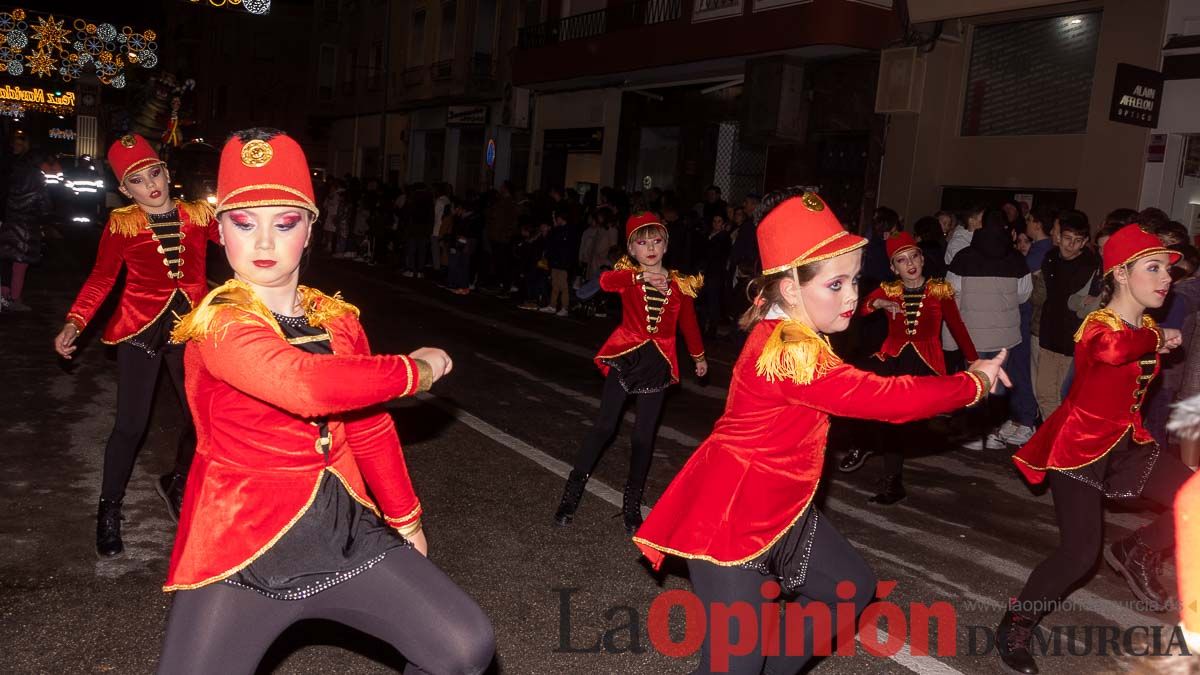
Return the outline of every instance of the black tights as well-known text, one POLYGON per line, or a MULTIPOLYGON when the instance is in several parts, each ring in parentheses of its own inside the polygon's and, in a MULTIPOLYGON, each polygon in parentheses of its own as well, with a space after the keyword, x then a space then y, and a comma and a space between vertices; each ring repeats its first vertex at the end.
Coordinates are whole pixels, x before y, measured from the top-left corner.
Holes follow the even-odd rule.
MULTIPOLYGON (((765 657, 762 647, 762 606, 765 602, 761 589, 762 584, 771 578, 738 566, 722 566, 697 559, 687 560, 693 589, 710 617, 701 652, 701 661, 697 673, 726 672, 738 675, 796 674, 811 660, 814 649, 814 627, 810 621, 805 621, 801 632, 792 628, 804 640, 789 647, 786 612, 816 603, 826 604, 834 622, 837 617, 836 604, 853 602, 855 618, 875 597, 876 577, 866 562, 821 513, 817 521, 805 584, 798 589, 794 598, 788 598, 781 626, 778 655, 765 657), (758 619, 750 626, 755 629, 754 646, 746 655, 728 657, 727 671, 722 663, 714 664, 712 658, 712 603, 723 603, 727 608, 738 602, 749 603, 758 619), (842 580, 854 583, 854 595, 848 599, 839 598, 835 589, 842 580)), ((848 631, 847 639, 853 640, 856 625, 840 625, 830 632, 833 644, 817 644, 816 648, 831 652, 836 649, 836 635, 848 631)), ((728 624, 728 645, 738 645, 742 623, 731 619, 728 624)))
POLYGON ((183 411, 175 461, 175 472, 186 475, 193 457, 196 441, 195 432, 184 389, 183 358, 183 345, 169 345, 152 357, 143 350, 123 342, 117 346, 118 381, 116 422, 105 447, 101 498, 117 501, 122 499, 136 460, 137 451, 148 424, 161 365, 165 365, 183 411))
POLYGON ((279 635, 294 622, 307 619, 324 619, 338 622, 388 642, 409 661, 404 673, 467 674, 482 673, 490 664, 495 648, 493 628, 481 608, 458 586, 414 548, 393 549, 382 562, 347 581, 302 600, 272 600, 251 590, 218 582, 193 590, 178 591, 170 609, 158 674, 234 675, 254 673, 263 655, 279 635))
MULTIPOLYGON (((615 370, 611 370, 606 379, 603 391, 599 416, 594 427, 586 436, 580 448, 574 467, 577 472, 590 474, 607 446, 619 428, 625 403, 629 395, 624 389, 615 370)), ((638 490, 642 490, 651 463, 656 426, 665 401, 665 390, 653 393, 635 394, 636 419, 631 440, 632 450, 628 485, 638 490)))
MULTIPOLYGON (((1103 544, 1103 503, 1105 498, 1101 491, 1082 482, 1055 471, 1049 471, 1047 476, 1054 501, 1056 519, 1060 532, 1060 546, 1032 571, 1018 599, 1021 606, 1048 609, 1091 571, 1101 553, 1103 544)), ((1167 508, 1154 521, 1134 533, 1152 550, 1165 552, 1174 546, 1174 519, 1173 504, 1176 493, 1193 473, 1173 454, 1161 452, 1143 489, 1142 497, 1167 508)))

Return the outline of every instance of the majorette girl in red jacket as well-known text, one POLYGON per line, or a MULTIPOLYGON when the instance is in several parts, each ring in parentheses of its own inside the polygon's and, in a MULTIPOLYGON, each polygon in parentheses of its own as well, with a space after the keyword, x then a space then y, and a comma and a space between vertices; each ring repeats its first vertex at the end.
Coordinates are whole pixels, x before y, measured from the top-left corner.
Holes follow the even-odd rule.
MULTIPOLYGON (((846 329, 858 308, 857 282, 864 239, 847 233, 819 196, 793 188, 768 195, 762 206, 768 211, 756 230, 765 274, 754 283, 758 296, 742 322, 751 332, 734 367, 726 409, 712 431, 657 502, 633 541, 657 569, 668 555, 686 559, 693 589, 704 604, 745 602, 756 608, 764 602, 760 588, 769 577, 778 580, 786 596, 803 604, 853 602, 859 612, 875 595, 875 577, 867 564, 812 504, 824 463, 830 414, 902 423, 980 402, 1003 374, 1000 367, 1005 355, 971 364, 969 371, 946 377, 883 377, 846 365, 833 352, 825 336, 846 329), (841 581, 854 583, 852 599, 836 593, 841 581)), ((813 654, 812 622, 808 622, 803 645, 779 642, 782 655, 768 655, 760 635, 751 650, 724 663, 711 663, 710 634, 705 638, 699 672, 728 671, 797 673, 813 654)), ((852 618, 839 611, 839 630, 853 629, 852 618)))
POLYGON ((495 651, 491 625, 477 604, 427 559, 420 504, 414 492, 394 424, 382 403, 425 390, 452 368, 443 350, 424 348, 407 355, 372 355, 355 306, 298 284, 299 268, 317 213, 308 165, 299 144, 277 130, 252 129, 237 133, 225 145, 220 160, 217 209, 221 239, 236 278, 211 292, 174 330, 173 340, 186 342, 186 389, 196 420, 198 441, 194 465, 188 482, 165 590, 177 592, 169 614, 159 673, 251 672, 278 634, 298 619, 319 618, 338 621, 391 643, 418 672, 483 672, 495 651))
POLYGON ((636 421, 631 441, 632 455, 629 474, 624 490, 623 522, 630 535, 642 524, 641 505, 642 495, 652 456, 655 429, 663 406, 666 388, 680 380, 676 349, 676 329, 682 332, 698 378, 707 374, 707 364, 693 302, 702 284, 702 278, 683 275, 663 267, 663 257, 668 247, 668 231, 653 212, 632 215, 626 223, 627 247, 636 263, 625 257, 611 270, 600 275, 601 289, 620 294, 622 303, 622 322, 601 347, 594 362, 606 377, 599 418, 583 441, 554 518, 561 527, 570 523, 581 499, 587 481, 600 456, 620 426, 623 406, 628 396, 636 396, 636 421))
MULTIPOLYGON (((870 369, 881 375, 946 375, 941 336, 943 320, 969 363, 979 358, 959 311, 952 286, 942 279, 925 279, 923 254, 911 234, 903 232, 886 240, 886 247, 891 267, 899 279, 885 283, 868 295, 859 312, 864 316, 876 311, 887 312, 888 334, 879 351, 873 357, 870 369)), ((906 496, 902 478, 904 455, 909 448, 923 436, 920 426, 899 426, 876 424, 875 447, 853 447, 837 466, 842 472, 852 472, 860 468, 870 454, 880 450, 884 455, 884 473, 881 492, 871 497, 868 502, 884 505, 893 504, 906 496)))
POLYGON ((1192 472, 1172 453, 1162 453, 1143 425, 1141 410, 1149 385, 1159 371, 1159 355, 1181 343, 1180 331, 1157 327, 1144 311, 1162 306, 1172 283, 1169 268, 1181 257, 1135 223, 1126 226, 1110 236, 1104 248, 1102 308, 1088 315, 1075 336, 1075 378, 1065 400, 1012 459, 1031 484, 1050 483, 1061 540, 1058 548, 1032 571, 1024 587, 997 629, 996 644, 1004 663, 1021 673, 1038 672, 1029 647, 1033 629, 1049 609, 1091 571, 1102 552, 1107 563, 1125 578, 1132 592, 1152 610, 1165 611, 1171 596, 1158 580, 1161 556, 1172 548, 1174 541, 1173 499, 1192 472), (1126 538, 1103 548, 1104 498, 1136 498, 1140 496, 1167 508, 1154 521, 1126 538))
POLYGON ((144 138, 130 133, 114 143, 107 154, 121 192, 135 204, 113 210, 103 231, 94 267, 66 317, 67 321, 55 340, 55 350, 69 360, 77 348, 75 340, 91 321, 112 289, 122 268, 126 274, 119 304, 104 330, 102 342, 117 345, 118 383, 116 422, 106 444, 97 527, 97 553, 104 558, 123 552, 120 529, 122 500, 135 462, 138 447, 148 423, 159 373, 165 363, 184 413, 173 471, 159 478, 154 487, 167 503, 169 516, 175 521, 196 442, 183 388, 183 349, 168 344, 168 335, 178 317, 187 313, 206 293, 205 265, 207 241, 216 236, 212 210, 206 203, 172 200, 169 194, 170 178, 167 167, 144 138))

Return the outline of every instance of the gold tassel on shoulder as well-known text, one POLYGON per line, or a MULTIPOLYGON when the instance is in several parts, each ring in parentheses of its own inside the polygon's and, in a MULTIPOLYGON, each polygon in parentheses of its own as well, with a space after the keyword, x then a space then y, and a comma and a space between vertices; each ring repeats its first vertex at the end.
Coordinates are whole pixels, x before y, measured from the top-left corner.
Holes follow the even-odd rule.
MULTIPOLYGON (((272 313, 248 285, 232 278, 224 284, 212 290, 197 307, 179 320, 171 334, 171 341, 178 343, 204 338, 215 328, 214 323, 218 313, 224 309, 237 309, 241 314, 238 322, 250 322, 252 316, 262 319, 282 337, 283 333, 272 313)), ((360 313, 357 307, 341 299, 340 294, 330 296, 310 287, 298 286, 297 290, 301 297, 301 303, 309 324, 315 327, 321 327, 331 320, 351 312, 357 317, 360 313)))
POLYGON ((134 238, 148 223, 148 218, 143 210, 135 204, 111 210, 108 223, 111 233, 134 238))
POLYGON ((692 298, 696 298, 704 283, 703 274, 693 275, 684 275, 674 270, 670 272, 670 277, 674 280, 684 294, 692 298))
POLYGON ((898 280, 894 281, 884 282, 880 284, 880 286, 886 296, 890 298, 897 298, 903 296, 903 283, 898 280))
POLYGON ((613 271, 638 270, 639 266, 627 255, 623 255, 613 266, 613 271))
POLYGON ((339 292, 331 296, 327 295, 318 290, 300 285, 298 290, 306 317, 310 325, 316 327, 324 326, 328 321, 347 313, 353 313, 356 317, 360 316, 360 310, 355 306, 343 300, 339 292))
POLYGON ((930 279, 927 284, 927 294, 934 299, 949 299, 955 297, 954 289, 951 284, 941 279, 930 279))
POLYGON ((224 284, 212 290, 192 311, 180 318, 171 334, 171 342, 182 343, 192 340, 203 339, 215 328, 214 323, 221 310, 234 309, 239 311, 240 317, 234 321, 241 323, 249 323, 253 321, 252 317, 257 317, 266 321, 282 338, 283 334, 270 311, 247 284, 232 278, 224 284))
POLYGON ((797 384, 809 384, 843 362, 833 351, 828 342, 809 327, 796 321, 781 321, 768 339, 756 363, 756 374, 766 377, 768 382, 789 380, 797 384))
POLYGON ((181 216, 185 217, 191 224, 201 227, 206 227, 215 217, 215 213, 212 207, 206 201, 181 201, 177 201, 177 207, 181 216))

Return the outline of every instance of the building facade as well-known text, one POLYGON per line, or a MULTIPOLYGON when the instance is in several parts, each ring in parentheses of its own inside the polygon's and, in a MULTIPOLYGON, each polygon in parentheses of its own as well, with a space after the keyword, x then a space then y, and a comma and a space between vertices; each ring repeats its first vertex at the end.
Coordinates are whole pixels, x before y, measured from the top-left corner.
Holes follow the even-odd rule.
MULTIPOLYGON (((325 166, 331 175, 375 178, 394 183, 447 182, 462 192, 488 188, 512 177, 513 155, 521 152, 521 124, 527 124, 528 110, 521 111, 510 87, 508 52, 515 42, 518 10, 514 4, 497 0, 362 0, 355 2, 319 0, 317 28, 313 37, 318 52, 315 81, 318 125, 324 130, 326 139, 325 166)), ((525 169, 524 155, 516 163, 520 175, 525 169)))
POLYGON ((878 51, 902 36, 901 23, 891 0, 569 0, 528 3, 513 60, 513 85, 531 90, 534 109, 526 188, 561 186, 586 190, 612 185, 636 191, 653 187, 675 190, 685 204, 698 199, 709 184, 720 186, 727 198, 738 199, 745 193, 795 184, 817 185, 844 217, 858 221, 865 201, 873 203, 883 119, 873 111, 878 51))
POLYGON ((1163 49, 1161 66, 1162 86, 1157 97, 1160 108, 1156 127, 1151 133, 1146 152, 1140 206, 1161 208, 1172 217, 1188 226, 1193 236, 1200 234, 1200 115, 1196 114, 1200 107, 1200 0, 1171 0, 1168 9, 1166 42, 1163 49))
POLYGON ((890 114, 878 203, 893 207, 910 220, 946 208, 960 208, 974 203, 995 204, 1010 198, 1057 207, 1076 207, 1087 213, 1094 224, 1115 208, 1137 206, 1143 185, 1144 159, 1150 130, 1133 119, 1113 115, 1113 96, 1120 70, 1128 67, 1156 70, 1159 66, 1166 22, 1167 0, 1101 0, 1071 3, 1024 0, 908 0, 910 18, 918 30, 937 37, 915 56, 915 67, 898 70, 898 87, 909 86, 913 103, 909 111, 890 114))

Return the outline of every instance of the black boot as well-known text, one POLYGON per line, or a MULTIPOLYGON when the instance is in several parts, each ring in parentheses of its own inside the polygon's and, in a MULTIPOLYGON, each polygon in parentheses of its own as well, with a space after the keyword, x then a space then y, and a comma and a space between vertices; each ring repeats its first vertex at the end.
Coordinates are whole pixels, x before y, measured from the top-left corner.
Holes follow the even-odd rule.
POLYGON ((582 497, 589 474, 587 474, 572 470, 566 482, 560 504, 555 515, 555 522, 560 526, 565 526, 571 523, 574 514, 582 497))
POLYGON ((868 502, 883 505, 890 505, 902 500, 906 497, 906 492, 903 485, 901 475, 897 473, 888 475, 883 479, 881 492, 869 498, 868 502))
POLYGON ((123 550, 123 544, 120 531, 122 518, 120 501, 101 498, 99 504, 97 520, 96 541, 96 549, 99 556, 103 558, 109 558, 121 554, 123 550))
POLYGON ((1104 558, 1110 566, 1124 577, 1134 595, 1148 605, 1149 609, 1156 612, 1165 612, 1170 598, 1168 591, 1161 585, 1158 578, 1161 570, 1161 554, 1151 549, 1143 542, 1138 534, 1134 533, 1130 537, 1114 543, 1104 550, 1104 558))
POLYGON ((625 488, 622 511, 625 530, 629 536, 634 535, 643 522, 641 511, 642 488, 635 488, 627 484, 625 488))
POLYGON ((853 447, 842 458, 837 467, 839 471, 847 473, 857 471, 873 453, 874 451, 853 447))
POLYGON ((155 484, 156 491, 166 504, 168 515, 173 522, 178 522, 186 483, 186 475, 173 472, 159 477, 155 484))
POLYGON ((1009 610, 1004 616, 996 631, 996 644, 998 652, 1004 664, 1013 671, 1027 675, 1036 675, 1039 671, 1029 648, 1035 630, 1040 617, 1021 614, 1009 610))

